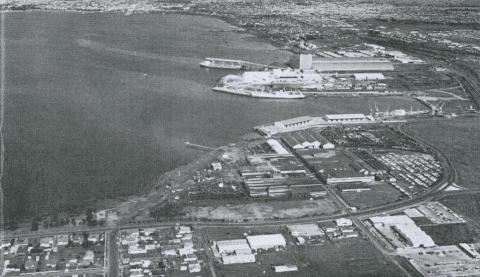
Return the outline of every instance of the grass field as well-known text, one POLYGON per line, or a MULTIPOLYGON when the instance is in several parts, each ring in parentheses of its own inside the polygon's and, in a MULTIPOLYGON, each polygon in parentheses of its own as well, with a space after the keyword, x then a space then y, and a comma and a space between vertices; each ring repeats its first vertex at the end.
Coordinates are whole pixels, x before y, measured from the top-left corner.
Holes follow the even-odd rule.
POLYGON ((476 229, 470 225, 466 224, 447 224, 441 225, 420 226, 427 234, 431 236, 434 241, 437 245, 452 245, 460 243, 470 243, 477 242, 480 237, 480 231, 476 229))
POLYGON ((398 190, 387 184, 383 184, 379 185, 374 185, 370 187, 373 188, 369 191, 359 192, 347 192, 341 193, 342 198, 346 201, 349 205, 354 206, 360 209, 364 209, 386 204, 394 202, 398 200, 402 195, 398 190))
POLYGON ((450 208, 462 215, 466 216, 479 223, 480 223, 480 193, 476 193, 478 194, 473 194, 457 196, 453 196, 444 198, 441 202, 450 208))
POLYGON ((458 118, 453 120, 431 121, 418 122, 410 124, 407 129, 438 148, 451 160, 453 167, 457 170, 459 178, 457 184, 466 188, 476 188, 480 187, 479 178, 480 180, 480 172, 478 168, 480 164, 480 132, 480 123, 478 118, 458 118))

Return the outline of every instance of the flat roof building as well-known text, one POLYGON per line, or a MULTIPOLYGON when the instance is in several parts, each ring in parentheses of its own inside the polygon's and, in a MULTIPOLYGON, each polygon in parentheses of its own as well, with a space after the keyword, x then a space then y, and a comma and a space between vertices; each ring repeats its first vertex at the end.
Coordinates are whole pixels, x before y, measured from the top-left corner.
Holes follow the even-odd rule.
POLYGON ((298 267, 295 265, 276 265, 278 266, 273 266, 274 270, 276 273, 283 272, 291 272, 298 271, 298 267))
POLYGON ((273 139, 268 139, 266 142, 276 154, 284 155, 285 154, 289 154, 289 153, 277 140, 273 139))
POLYGON ((314 70, 318 72, 350 72, 354 71, 358 72, 371 71, 391 71, 395 69, 391 61, 385 58, 371 57, 331 57, 333 58, 325 57, 314 57, 310 54, 302 54, 300 57, 300 63, 299 68, 305 70, 314 70))
POLYGON ((226 265, 233 264, 238 264, 253 263, 257 260, 255 260, 255 255, 250 253, 251 254, 246 254, 232 255, 222 256, 222 263, 226 265))
POLYGON ((335 220, 336 225, 340 227, 348 227, 353 225, 353 224, 352 220, 345 218, 340 218, 335 220))
POLYGON ((251 248, 255 250, 260 250, 258 249, 266 250, 274 248, 282 248, 286 247, 286 241, 282 234, 268 234, 267 235, 263 235, 247 236, 247 240, 251 248))
POLYGON ((373 223, 374 227, 382 233, 384 229, 392 230, 412 247, 430 247, 435 246, 435 243, 429 235, 425 233, 422 229, 418 227, 414 221, 409 217, 405 215, 398 215, 394 216, 383 216, 371 217, 370 220, 373 223))
POLYGON ((322 232, 317 224, 298 224, 294 225, 288 225, 287 227, 291 234, 295 237, 311 237, 322 236, 324 232, 322 232))
POLYGON ((370 191, 371 189, 371 187, 363 182, 351 182, 347 183, 341 183, 337 185, 337 189, 342 192, 357 192, 370 191))
POLYGON ((284 133, 281 136, 282 141, 289 147, 292 149, 304 149, 311 148, 316 149, 320 148, 327 149, 332 149, 336 147, 317 131, 313 129, 307 129, 305 130, 296 131, 292 132, 284 133))
POLYGON ((232 253, 240 251, 245 251, 243 250, 251 251, 250 247, 246 239, 237 239, 233 240, 229 240, 217 241, 215 243, 217 249, 220 254, 227 253, 232 253))

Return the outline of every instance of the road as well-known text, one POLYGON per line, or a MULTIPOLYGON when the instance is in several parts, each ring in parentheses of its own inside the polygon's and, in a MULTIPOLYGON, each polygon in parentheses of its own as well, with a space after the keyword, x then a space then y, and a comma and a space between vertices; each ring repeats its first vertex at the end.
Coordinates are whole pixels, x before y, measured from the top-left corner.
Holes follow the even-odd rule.
POLYGON ((117 230, 113 230, 115 231, 107 232, 106 235, 106 246, 107 244, 106 252, 106 256, 105 258, 106 264, 105 268, 107 269, 107 277, 115 277, 119 276, 118 271, 119 268, 118 263, 119 258, 118 253, 119 255, 117 240, 119 231, 117 230))

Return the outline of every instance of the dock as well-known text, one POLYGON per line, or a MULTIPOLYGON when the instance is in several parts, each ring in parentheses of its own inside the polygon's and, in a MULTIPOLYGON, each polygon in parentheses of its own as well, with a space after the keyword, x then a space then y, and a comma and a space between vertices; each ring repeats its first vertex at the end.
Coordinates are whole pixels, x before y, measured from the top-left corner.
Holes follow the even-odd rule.
POLYGON ((187 140, 185 143, 186 147, 195 149, 209 152, 215 150, 215 148, 198 144, 188 142, 187 140))
POLYGON ((245 61, 241 60, 231 59, 215 58, 207 57, 204 61, 200 63, 200 66, 212 68, 233 69, 243 70, 250 71, 263 71, 269 69, 275 69, 280 67, 273 66, 245 61))

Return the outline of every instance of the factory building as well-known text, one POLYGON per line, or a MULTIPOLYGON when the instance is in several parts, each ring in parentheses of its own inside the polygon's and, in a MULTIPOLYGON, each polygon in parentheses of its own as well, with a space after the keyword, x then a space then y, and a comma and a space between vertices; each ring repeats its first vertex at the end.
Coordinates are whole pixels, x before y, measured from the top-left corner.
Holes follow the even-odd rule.
POLYGON ((282 134, 281 137, 282 141, 290 148, 295 150, 296 149, 308 149, 310 148, 317 149, 321 148, 326 149, 333 149, 335 148, 334 144, 333 144, 320 134, 316 131, 312 129, 304 130, 282 134))
POLYGON ((233 264, 238 264, 253 263, 257 260, 255 260, 255 255, 250 253, 251 254, 245 254, 231 255, 223 256, 222 259, 222 263, 226 265, 233 264))
POLYGON ((435 243, 429 235, 425 233, 422 229, 418 227, 412 219, 405 215, 398 215, 396 216, 385 216, 371 217, 370 220, 373 224, 376 229, 381 233, 389 232, 393 231, 397 236, 401 237, 403 241, 405 241, 412 247, 430 247, 435 246, 435 243))
POLYGON ((240 251, 250 251, 250 247, 246 239, 237 239, 235 240, 230 240, 216 241, 215 243, 217 250, 220 254, 231 254, 240 251))
POLYGON ((372 121, 372 118, 363 114, 328 114, 323 116, 323 119, 328 123, 357 123, 368 122, 372 121))
POLYGON ((268 139, 266 142, 276 154, 284 155, 289 154, 290 154, 277 140, 273 139, 268 139))
POLYGON ((293 272, 298 271, 298 267, 295 265, 275 265, 277 266, 273 266, 273 268, 276 273, 285 272, 293 272))
POLYGON ((373 72, 384 71, 390 71, 394 70, 394 67, 390 60, 385 58, 371 57, 337 57, 333 58, 321 57, 314 57, 310 54, 302 54, 300 57, 300 64, 299 68, 302 70, 314 70, 318 72, 362 72, 369 71, 373 72))
POLYGON ((247 236, 247 240, 251 248, 252 249, 257 251, 260 250, 276 249, 281 248, 285 248, 286 246, 286 241, 282 234, 268 234, 267 235, 263 235, 247 236))
POLYGON ((354 73, 353 75, 355 80, 358 81, 375 81, 384 80, 385 78, 385 76, 381 73, 354 73))
POLYGON ((310 126, 308 125, 312 123, 313 118, 309 116, 301 116, 303 117, 298 117, 280 121, 275 122, 274 125, 275 126, 279 128, 285 129, 302 127, 305 126, 310 126))
POLYGON ((375 181, 375 171, 370 170, 370 167, 366 167, 364 162, 360 158, 350 151, 346 150, 341 151, 337 150, 311 149, 305 150, 297 150, 297 152, 313 172, 323 181, 330 185, 336 185, 342 183, 352 183, 359 182, 370 183, 375 181))
POLYGON ((336 186, 339 191, 342 192, 359 192, 370 191, 371 189, 371 187, 363 182, 351 182, 349 183, 343 183, 339 184, 336 186))
POLYGON ((321 230, 317 224, 297 224, 295 225, 288 225, 287 227, 293 237, 305 237, 309 238, 322 236, 323 235, 323 231, 321 230))
POLYGON ((252 251, 246 239, 236 239, 232 240, 228 240, 218 241, 214 242, 214 252, 216 256, 221 258, 223 264, 238 264, 251 263, 255 262, 255 256, 252 251))
POLYGON ((336 226, 341 227, 349 227, 353 225, 353 224, 352 220, 345 218, 338 218, 340 219, 336 219, 335 222, 336 226))
POLYGON ((321 183, 313 177, 307 177, 305 178, 253 178, 244 180, 245 185, 248 192, 251 197, 292 197, 296 196, 315 197, 325 196, 326 192, 321 183))

